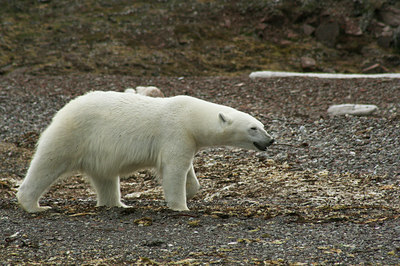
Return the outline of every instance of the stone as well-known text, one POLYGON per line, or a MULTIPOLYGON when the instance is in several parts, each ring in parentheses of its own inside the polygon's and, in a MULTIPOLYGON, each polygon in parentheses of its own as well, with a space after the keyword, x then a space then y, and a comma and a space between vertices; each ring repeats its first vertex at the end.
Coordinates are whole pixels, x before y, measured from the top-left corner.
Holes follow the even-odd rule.
POLYGON ((362 35, 362 31, 359 25, 358 21, 356 21, 346 17, 345 20, 345 33, 349 35, 358 36, 362 35))
POLYGON ((397 27, 400 26, 400 9, 392 7, 388 7, 379 11, 379 13, 378 13, 380 18, 384 23, 393 27, 397 27))
POLYGON ((152 97, 164 97, 164 95, 161 91, 161 90, 156 87, 152 86, 145 86, 147 87, 142 86, 138 86, 137 88, 136 86, 136 92, 139 94, 152 97))
MULTIPOLYGON (((392 55, 387 55, 383 57, 385 64, 390 66, 391 67, 395 68, 400 67, 400 55, 390 54, 392 55)), ((400 43, 400 38, 399 40, 399 45, 400 43)), ((399 47, 399 52, 400 50, 400 45, 399 47)))
POLYGON ((391 47, 393 39, 393 37, 389 36, 385 36, 381 35, 383 36, 378 37, 377 42, 378 45, 383 48, 387 49, 391 47))
POLYGON ((339 33, 339 26, 338 22, 334 21, 330 21, 332 22, 327 22, 320 24, 316 30, 315 35, 318 41, 319 41, 327 46, 332 48, 335 47, 339 33))
POLYGON ((135 89, 128 87, 130 88, 126 88, 124 92, 127 93, 136 93, 135 89))
POLYGON ((305 35, 306 33, 306 35, 310 36, 315 32, 315 28, 312 26, 308 24, 304 24, 303 27, 303 31, 305 35))
POLYGON ((304 72, 305 71, 314 71, 316 68, 316 62, 313 58, 307 57, 301 57, 301 66, 304 72))
POLYGON ((390 71, 385 67, 378 63, 376 63, 364 69, 363 70, 362 72, 366 74, 379 73, 386 73, 390 71))
POLYGON ((327 112, 331 115, 347 115, 345 114, 361 116, 365 115, 369 115, 376 111, 379 108, 375 105, 355 104, 341 104, 339 105, 333 105, 328 108, 327 112))
POLYGON ((135 88, 137 89, 130 88, 126 88, 125 91, 125 93, 135 93, 146 96, 155 97, 164 97, 164 95, 161 91, 161 90, 156 87, 152 86, 139 86, 135 88))
POLYGON ((400 53, 400 26, 394 31, 393 36, 393 46, 396 51, 400 53))

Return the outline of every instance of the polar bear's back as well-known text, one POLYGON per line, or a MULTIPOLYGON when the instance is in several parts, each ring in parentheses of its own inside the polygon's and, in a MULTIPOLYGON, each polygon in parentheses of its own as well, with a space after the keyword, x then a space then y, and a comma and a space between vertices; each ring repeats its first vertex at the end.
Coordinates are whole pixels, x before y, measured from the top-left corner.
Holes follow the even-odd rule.
POLYGON ((55 115, 51 124, 43 134, 47 131, 52 131, 49 135, 58 136, 58 142, 65 137, 65 141, 90 139, 90 140, 107 137, 116 138, 125 135, 140 137, 143 135, 152 135, 159 134, 167 129, 171 133, 176 128, 194 129, 192 122, 199 123, 204 121, 208 123, 211 115, 216 116, 215 114, 222 110, 234 110, 231 108, 215 104, 202 100, 188 96, 178 96, 167 98, 155 98, 129 93, 94 91, 78 97, 67 104, 55 115))
POLYGON ((162 132, 161 114, 165 111, 165 104, 169 101, 129 93, 107 92, 96 91, 76 98, 63 107, 54 117, 52 122, 42 134, 38 143, 37 153, 57 153, 60 157, 69 158, 76 164, 70 167, 87 172, 96 171, 106 174, 108 169, 118 169, 118 172, 133 161, 141 162, 141 167, 153 166, 157 160, 156 156, 159 148, 158 141, 162 132))
POLYGON ((161 98, 154 98, 136 94, 116 92, 108 91, 109 92, 98 91, 94 91, 79 97, 73 100, 61 109, 59 113, 76 114, 83 116, 91 115, 96 116, 102 116, 102 118, 112 117, 125 114, 132 116, 137 114, 140 115, 145 112, 150 108, 153 110, 152 114, 157 115, 159 111, 163 108, 163 102, 161 98))

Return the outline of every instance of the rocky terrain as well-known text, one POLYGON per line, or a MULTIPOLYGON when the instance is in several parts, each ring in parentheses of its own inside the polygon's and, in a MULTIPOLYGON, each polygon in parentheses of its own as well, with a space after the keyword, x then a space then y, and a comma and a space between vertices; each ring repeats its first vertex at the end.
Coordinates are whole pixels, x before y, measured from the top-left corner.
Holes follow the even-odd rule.
POLYGON ((230 264, 346 263, 353 264, 369 263, 396 264, 400 262, 400 232, 399 111, 400 84, 398 80, 378 79, 335 80, 311 78, 289 78, 251 79, 247 77, 206 77, 202 78, 106 76, 102 75, 46 76, 37 77, 24 75, 0 78, 0 98, 2 110, 0 156, 0 191, 3 196, 0 200, 0 258, 6 263, 80 263, 201 264, 208 262, 230 264), (203 150, 197 154, 194 165, 203 189, 189 204, 191 211, 182 213, 171 212, 165 206, 161 189, 151 172, 143 171, 121 180, 123 199, 132 209, 96 208, 94 194, 85 178, 79 175, 58 182, 43 198, 42 204, 54 207, 51 211, 39 214, 28 214, 19 209, 14 195, 18 186, 25 174, 39 134, 49 122, 53 114, 72 98, 89 90, 119 90, 140 85, 153 85, 161 88, 166 96, 185 94, 228 105, 252 114, 261 120, 278 141, 265 153, 235 149, 214 148, 203 150), (329 117, 326 111, 330 104, 347 102, 372 103, 380 107, 373 115, 365 117, 351 116, 329 117))
POLYGON ((301 77, 249 79, 250 71, 262 70, 316 71, 350 73, 373 73, 400 72, 399 35, 399 2, 390 0, 358 1, 147 1, 67 1, 42 0, 30 2, 2 1, 0 12, 0 258, 1 264, 102 264, 193 265, 300 264, 393 265, 400 264, 400 114, 400 81, 396 79, 325 79, 301 77), (123 178, 121 182, 123 201, 133 208, 96 208, 95 195, 85 177, 78 174, 59 181, 44 195, 41 204, 51 206, 51 211, 31 215, 19 209, 14 194, 26 173, 39 136, 57 110, 73 98, 91 90, 123 91, 137 86, 158 86, 166 97, 183 94, 230 106, 251 114, 263 122, 276 141, 265 153, 220 147, 202 150, 195 156, 194 167, 203 189, 188 204, 189 212, 171 212, 165 206, 161 188, 151 171, 142 171, 123 178), (369 116, 330 116, 327 112, 330 105, 345 103, 372 104, 379 108, 369 116))

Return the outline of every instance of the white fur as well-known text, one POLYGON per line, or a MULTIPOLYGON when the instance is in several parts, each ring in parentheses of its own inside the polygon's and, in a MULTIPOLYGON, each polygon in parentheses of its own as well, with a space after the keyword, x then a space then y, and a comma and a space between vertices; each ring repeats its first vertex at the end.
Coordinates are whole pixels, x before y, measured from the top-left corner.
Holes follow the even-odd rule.
POLYGON ((38 142, 37 149, 25 178, 17 194, 18 199, 23 208, 29 212, 43 211, 49 207, 40 207, 38 202, 43 193, 60 177, 78 171, 88 176, 97 192, 98 205, 127 207, 121 202, 119 183, 119 177, 143 168, 154 168, 162 179, 162 185, 167 205, 174 210, 188 210, 186 200, 194 197, 200 186, 195 174, 192 163, 194 155, 201 147, 225 145, 264 150, 274 141, 265 131, 261 122, 247 114, 228 107, 211 103, 188 96, 179 96, 168 98, 153 98, 130 93, 106 92, 91 92, 70 102, 57 113, 49 126, 42 134, 38 142))

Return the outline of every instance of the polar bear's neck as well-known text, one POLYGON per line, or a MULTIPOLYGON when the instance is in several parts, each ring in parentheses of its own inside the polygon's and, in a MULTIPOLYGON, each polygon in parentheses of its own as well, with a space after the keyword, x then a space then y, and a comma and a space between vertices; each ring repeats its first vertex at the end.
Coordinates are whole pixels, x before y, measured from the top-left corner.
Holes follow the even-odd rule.
POLYGON ((221 105, 220 105, 197 99, 195 101, 191 101, 187 108, 187 128, 189 129, 198 149, 206 147, 215 146, 222 146, 229 145, 228 139, 230 139, 226 131, 225 133, 220 124, 219 117, 219 113, 222 112, 229 113, 235 110, 231 108, 221 105))

